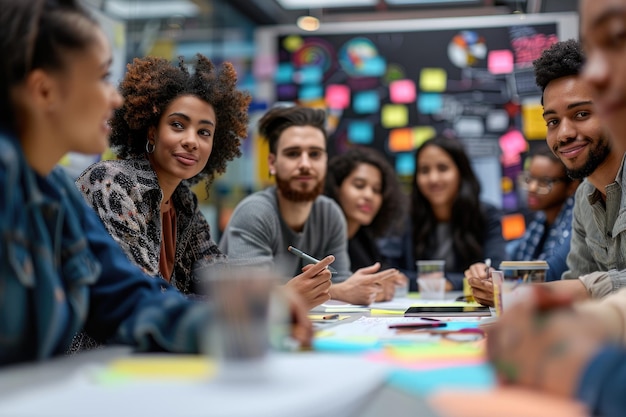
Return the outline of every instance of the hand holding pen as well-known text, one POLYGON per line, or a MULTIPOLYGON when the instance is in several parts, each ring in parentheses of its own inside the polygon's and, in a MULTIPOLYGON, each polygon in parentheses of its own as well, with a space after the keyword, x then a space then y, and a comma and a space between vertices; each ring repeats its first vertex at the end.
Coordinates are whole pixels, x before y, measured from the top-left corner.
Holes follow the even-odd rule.
POLYGON ((329 255, 317 263, 307 265, 302 268, 302 273, 289 280, 286 285, 288 287, 299 295, 304 301, 307 309, 313 308, 329 300, 330 296, 331 279, 332 275, 327 266, 335 260, 335 256, 329 255))
MULTIPOLYGON (((313 264, 317 264, 321 262, 321 261, 296 248, 292 246, 288 246, 288 251, 304 260, 309 262, 313 264)), ((337 271, 333 268, 330 266, 328 266, 328 270, 334 275, 336 275, 337 271)), ((333 259, 334 261, 334 256, 333 259)))

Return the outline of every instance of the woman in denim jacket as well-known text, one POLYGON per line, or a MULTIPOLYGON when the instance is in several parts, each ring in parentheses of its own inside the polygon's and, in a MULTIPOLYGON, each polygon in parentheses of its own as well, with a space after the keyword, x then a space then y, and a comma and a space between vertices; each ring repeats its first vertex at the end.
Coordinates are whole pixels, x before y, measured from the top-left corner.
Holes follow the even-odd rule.
MULTIPOLYGON (((105 151, 110 127, 107 122, 115 108, 122 104, 122 98, 107 80, 112 51, 96 22, 81 9, 76 0, 0 0, 0 113, 0 192, 3 196, 0 211, 0 364, 29 360, 40 360, 66 351, 74 334, 83 328, 100 341, 112 339, 144 349, 192 352, 199 351, 201 331, 210 315, 209 306, 190 301, 162 281, 151 279, 133 264, 105 230, 96 214, 86 205, 72 182, 55 166, 61 157, 70 151, 95 154, 105 151)), ((300 329, 293 335, 305 339, 311 334, 300 329)))

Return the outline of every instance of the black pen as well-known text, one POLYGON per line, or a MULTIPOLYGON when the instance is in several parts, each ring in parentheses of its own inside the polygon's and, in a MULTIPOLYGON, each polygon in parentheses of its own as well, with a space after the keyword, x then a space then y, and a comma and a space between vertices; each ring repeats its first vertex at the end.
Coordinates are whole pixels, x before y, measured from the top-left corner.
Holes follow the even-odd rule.
MULTIPOLYGON (((288 251, 301 258, 312 263, 318 263, 321 261, 317 259, 292 246, 288 246, 288 251)), ((331 274, 335 275, 339 272, 330 266, 327 266, 327 267, 331 273, 331 274)))
POLYGON ((442 322, 435 322, 431 323, 402 323, 390 324, 387 328, 394 329, 424 329, 435 328, 446 327, 448 323, 442 322))

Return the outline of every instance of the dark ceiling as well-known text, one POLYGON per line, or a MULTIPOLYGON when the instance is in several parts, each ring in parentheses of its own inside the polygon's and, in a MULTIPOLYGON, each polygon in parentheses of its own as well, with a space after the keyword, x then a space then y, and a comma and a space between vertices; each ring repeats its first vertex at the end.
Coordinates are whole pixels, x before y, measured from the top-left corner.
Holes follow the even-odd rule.
POLYGON ((394 6, 387 4, 384 0, 380 0, 376 6, 355 8, 327 8, 321 9, 287 10, 281 7, 277 0, 229 0, 229 4, 258 25, 294 24, 298 16, 309 13, 327 22, 370 20, 388 20, 406 18, 448 17, 476 15, 504 14, 516 12, 537 13, 572 11, 577 11, 577 0, 483 0, 476 5, 468 6, 456 5, 436 6, 394 6))

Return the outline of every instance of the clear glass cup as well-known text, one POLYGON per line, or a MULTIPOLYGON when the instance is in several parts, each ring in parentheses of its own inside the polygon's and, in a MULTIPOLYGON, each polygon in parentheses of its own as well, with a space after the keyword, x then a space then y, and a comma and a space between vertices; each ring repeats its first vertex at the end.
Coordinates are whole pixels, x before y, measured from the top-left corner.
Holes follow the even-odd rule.
POLYGON ((417 268, 417 283, 421 298, 428 300, 440 300, 444 299, 445 291, 445 260, 420 260, 416 262, 417 268))

